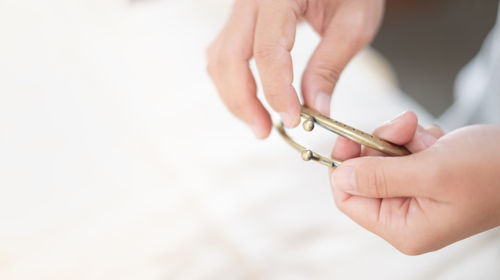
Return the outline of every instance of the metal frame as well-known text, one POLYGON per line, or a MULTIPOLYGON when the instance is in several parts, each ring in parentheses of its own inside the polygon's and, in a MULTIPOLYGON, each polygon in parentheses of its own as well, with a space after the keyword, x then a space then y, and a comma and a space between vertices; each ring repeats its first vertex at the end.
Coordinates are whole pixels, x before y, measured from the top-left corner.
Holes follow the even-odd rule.
MULTIPOLYGON (((411 154, 405 147, 399 146, 385 140, 364 132, 322 115, 311 109, 303 106, 301 110, 301 117, 306 119, 303 123, 303 128, 307 131, 313 131, 315 124, 316 124, 332 132, 356 142, 367 147, 380 151, 390 156, 401 156, 411 154)), ((337 159, 325 157, 306 148, 296 142, 287 134, 282 121, 280 121, 276 126, 276 128, 285 141, 301 153, 302 158, 306 161, 313 160, 326 166, 331 167, 335 167, 341 164, 343 162, 337 159)))

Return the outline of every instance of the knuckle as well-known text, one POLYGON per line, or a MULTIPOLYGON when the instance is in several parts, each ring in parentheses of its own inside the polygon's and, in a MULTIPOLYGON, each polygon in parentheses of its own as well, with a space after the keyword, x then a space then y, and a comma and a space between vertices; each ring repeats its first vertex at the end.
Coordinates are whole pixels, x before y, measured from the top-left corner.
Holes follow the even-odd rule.
POLYGON ((396 247, 396 249, 397 249, 404 254, 410 256, 416 256, 424 253, 426 252, 419 247, 411 244, 409 243, 411 242, 405 242, 404 245, 396 247))
POLYGON ((206 66, 206 70, 208 74, 212 77, 214 77, 216 69, 216 68, 213 63, 208 62, 206 66))
POLYGON ((234 115, 239 117, 242 116, 245 109, 245 102, 238 98, 234 98, 233 96, 233 98, 226 100, 226 105, 231 113, 234 115))
POLYGON ((212 57, 214 46, 213 48, 213 43, 209 45, 205 50, 205 56, 207 60, 210 60, 211 56, 212 57))
POLYGON ((413 256, 422 255, 422 254, 436 250, 442 247, 439 241, 440 240, 439 236, 436 236, 435 232, 431 230, 426 233, 425 235, 421 233, 421 229, 417 227, 413 227, 411 228, 407 228, 402 231, 392 232, 388 239, 387 239, 397 250, 406 255, 413 256))
POLYGON ((214 76, 218 74, 217 73, 221 72, 226 71, 229 66, 230 66, 230 62, 228 58, 224 55, 218 54, 212 54, 207 60, 207 64, 206 69, 210 76, 214 76))
POLYGON ((281 90, 280 92, 279 86, 274 83, 266 83, 268 84, 264 85, 264 89, 266 97, 271 106, 275 106, 281 102, 283 94, 281 90))
POLYGON ((205 52, 205 56, 207 61, 212 61, 216 56, 218 49, 220 49, 220 47, 219 38, 217 38, 213 41, 206 47, 205 52))
POLYGON ((404 238, 400 240, 395 244, 393 242, 393 246, 402 253, 406 255, 413 256, 415 256, 423 254, 429 251, 428 246, 418 238, 404 238))
POLYGON ((256 44, 253 51, 254 53, 254 58, 259 61, 263 60, 264 61, 272 59, 275 52, 274 47, 266 44, 256 44))
POLYGON ((273 83, 267 83, 263 86, 264 90, 264 94, 269 105, 277 112, 282 112, 286 110, 287 109, 286 105, 288 104, 289 100, 286 93, 286 89, 281 86, 281 85, 273 83))
POLYGON ((359 46, 367 44, 372 38, 374 33, 372 25, 369 20, 366 14, 360 12, 360 13, 355 14, 350 17, 348 23, 349 29, 351 30, 350 35, 351 40, 357 45, 359 46))
POLYGON ((438 138, 442 137, 444 134, 444 132, 440 126, 436 125, 431 125, 427 127, 426 126, 426 130, 432 132, 434 132, 435 136, 438 138))
POLYGON ((232 52, 228 51, 228 46, 222 43, 221 43, 220 39, 216 39, 211 45, 209 45, 205 51, 207 64, 206 68, 208 73, 212 76, 216 75, 217 73, 224 72, 228 71, 232 64, 236 61, 235 56, 232 52))
POLYGON ((207 47, 205 51, 207 65, 206 63, 206 69, 210 76, 213 76, 215 73, 217 68, 215 51, 213 50, 215 49, 214 44, 211 44, 211 45, 207 47))
POLYGON ((213 79, 218 76, 221 71, 225 71, 223 69, 225 66, 219 61, 209 61, 206 66, 206 70, 210 77, 214 78, 213 79))
POLYGON ((314 68, 313 73, 321 79, 330 83, 335 83, 339 80, 341 73, 342 70, 340 66, 323 63, 320 63, 314 68))
POLYGON ((359 46, 363 46, 369 43, 372 39, 372 33, 365 29, 359 29, 354 35, 355 37, 353 38, 355 45, 359 46))

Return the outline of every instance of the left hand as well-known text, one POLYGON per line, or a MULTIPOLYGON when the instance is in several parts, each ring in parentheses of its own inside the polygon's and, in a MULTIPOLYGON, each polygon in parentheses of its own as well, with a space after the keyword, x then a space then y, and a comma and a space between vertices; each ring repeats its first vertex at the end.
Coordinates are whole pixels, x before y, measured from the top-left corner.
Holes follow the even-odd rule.
POLYGON ((490 125, 481 125, 466 127, 443 136, 443 132, 436 126, 425 129, 418 125, 417 117, 411 112, 406 112, 391 122, 378 128, 373 134, 397 144, 406 146, 413 154, 401 157, 382 157, 382 153, 369 149, 361 150, 360 145, 344 138, 338 138, 332 156, 346 161, 335 170, 330 172, 334 197, 338 208, 357 223, 383 238, 405 254, 414 255, 436 250, 459 240, 500 225, 500 133, 500 126, 490 125))
POLYGON ((270 115, 256 95, 257 89, 254 77, 249 67, 249 60, 254 57, 260 76, 264 95, 272 109, 280 114, 286 127, 296 127, 300 122, 300 103, 297 91, 292 84, 294 79, 291 53, 295 40, 297 23, 303 19, 316 30, 322 39, 310 59, 302 77, 302 92, 305 105, 329 116, 331 96, 335 85, 342 71, 353 57, 373 39, 382 19, 385 0, 235 0, 232 13, 225 27, 207 49, 207 70, 215 85, 221 98, 230 111, 250 127, 258 138, 266 138, 270 133, 272 126, 270 115))

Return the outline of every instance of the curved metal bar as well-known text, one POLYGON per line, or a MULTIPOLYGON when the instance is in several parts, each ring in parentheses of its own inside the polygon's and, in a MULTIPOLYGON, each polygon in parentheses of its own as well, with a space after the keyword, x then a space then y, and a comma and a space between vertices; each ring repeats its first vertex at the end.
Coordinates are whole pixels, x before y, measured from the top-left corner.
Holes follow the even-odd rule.
POLYGON ((302 107, 301 116, 316 123, 326 129, 360 144, 382 152, 391 156, 401 156, 411 154, 405 147, 399 146, 377 137, 365 132, 364 132, 322 115, 313 110, 306 107, 302 107))
MULTIPOLYGON (((391 156, 401 156, 410 154, 410 152, 404 147, 396 145, 385 140, 364 132, 322 115, 313 110, 303 106, 301 110, 301 117, 306 119, 303 123, 303 128, 307 131, 312 131, 316 123, 317 124, 326 129, 339 135, 347 138, 360 144, 382 152, 391 156)), ((302 146, 289 137, 285 130, 282 122, 280 121, 276 126, 277 130, 287 143, 288 143, 297 150, 301 152, 302 158, 307 161, 309 160, 313 160, 330 167, 335 167, 341 164, 343 162, 334 158, 330 159, 318 154, 302 146)))
POLYGON ((342 162, 338 160, 334 159, 330 159, 314 152, 304 147, 293 140, 286 132, 284 128, 283 122, 280 121, 276 126, 276 128, 285 141, 301 153, 302 158, 306 161, 313 160, 318 162, 326 166, 331 167, 335 167, 341 164, 342 162))

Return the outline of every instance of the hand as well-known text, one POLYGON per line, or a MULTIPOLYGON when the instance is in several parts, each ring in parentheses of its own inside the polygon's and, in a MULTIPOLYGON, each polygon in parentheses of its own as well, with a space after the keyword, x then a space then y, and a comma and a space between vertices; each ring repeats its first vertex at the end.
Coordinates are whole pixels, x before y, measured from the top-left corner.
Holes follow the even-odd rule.
POLYGON ((269 135, 272 125, 270 116, 256 96, 256 85, 248 64, 250 58, 255 57, 266 98, 271 107, 278 112, 287 127, 295 127, 300 121, 300 105, 296 90, 292 87, 293 75, 292 63, 290 52, 294 43, 297 22, 304 17, 321 36, 322 40, 313 54, 304 73, 302 80, 302 91, 305 104, 329 116, 331 94, 341 72, 352 57, 372 40, 379 26, 383 14, 384 0, 236 0, 232 13, 225 27, 207 50, 208 65, 207 69, 215 84, 222 99, 231 112, 250 126, 257 137, 264 138, 269 135))
POLYGON ((374 134, 397 144, 404 145, 414 154, 402 157, 381 157, 379 152, 368 149, 362 151, 359 145, 344 138, 339 138, 334 146, 333 156, 347 161, 332 172, 331 180, 335 201, 339 209, 360 225, 383 238, 405 254, 414 255, 436 250, 459 240, 500 225, 500 127, 492 125, 479 125, 462 128, 444 136, 437 126, 425 129, 417 125, 417 117, 411 112, 407 112, 395 120, 377 129, 374 134))

